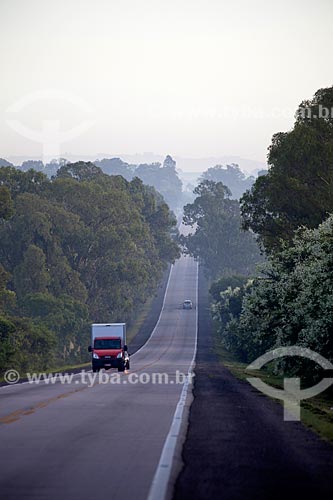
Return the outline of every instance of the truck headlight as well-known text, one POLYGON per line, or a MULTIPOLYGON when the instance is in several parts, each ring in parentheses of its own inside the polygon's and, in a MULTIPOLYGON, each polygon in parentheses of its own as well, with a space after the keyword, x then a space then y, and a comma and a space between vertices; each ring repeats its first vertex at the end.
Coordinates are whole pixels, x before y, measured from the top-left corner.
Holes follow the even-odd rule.
POLYGON ((99 359, 99 358, 98 354, 94 352, 93 354, 93 358, 95 359, 99 359))
POLYGON ((117 358, 119 358, 117 359, 122 358, 122 352, 121 352, 119 354, 118 352, 117 358))

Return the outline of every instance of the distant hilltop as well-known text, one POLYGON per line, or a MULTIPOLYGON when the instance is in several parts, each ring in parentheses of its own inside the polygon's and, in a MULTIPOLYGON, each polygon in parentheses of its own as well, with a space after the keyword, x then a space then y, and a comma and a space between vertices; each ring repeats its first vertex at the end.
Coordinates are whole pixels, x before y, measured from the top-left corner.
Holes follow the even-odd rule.
MULTIPOLYGON (((237 164, 245 174, 256 175, 259 170, 267 169, 267 165, 265 162, 247 159, 237 156, 224 156, 197 158, 188 158, 174 155, 173 157, 177 163, 177 168, 185 172, 198 172, 199 174, 211 167, 216 165, 237 164)), ((119 158, 128 163, 137 165, 146 163, 163 162, 165 155, 161 155, 151 152, 147 152, 135 154, 107 153, 100 153, 93 155, 77 154, 73 154, 66 152, 62 156, 72 162, 81 161, 90 161, 94 162, 96 159, 111 158, 119 158)), ((30 156, 8 156, 6 159, 14 165, 20 165, 25 161, 31 159, 32 155, 37 160, 43 159, 30 154, 30 156)))
MULTIPOLYGON (((119 157, 107 157, 90 160, 86 157, 80 157, 78 162, 76 156, 70 155, 66 158, 58 158, 45 163, 39 159, 31 159, 22 161, 22 158, 10 158, 17 169, 26 172, 32 169, 45 174, 51 179, 66 171, 66 175, 73 175, 66 170, 78 171, 78 170, 95 175, 104 173, 108 175, 122 175, 127 181, 131 181, 134 177, 138 177, 146 185, 153 186, 171 208, 176 212, 181 211, 184 205, 193 201, 195 186, 204 179, 215 182, 222 182, 229 190, 229 196, 238 200, 246 190, 251 189, 257 175, 263 175, 267 170, 260 168, 261 164, 253 163, 256 167, 251 176, 241 165, 233 162, 227 162, 228 157, 203 159, 177 159, 180 164, 168 154, 164 159, 152 153, 141 155, 130 155, 119 157)), ((0 167, 15 166, 7 160, 0 158, 0 167)))

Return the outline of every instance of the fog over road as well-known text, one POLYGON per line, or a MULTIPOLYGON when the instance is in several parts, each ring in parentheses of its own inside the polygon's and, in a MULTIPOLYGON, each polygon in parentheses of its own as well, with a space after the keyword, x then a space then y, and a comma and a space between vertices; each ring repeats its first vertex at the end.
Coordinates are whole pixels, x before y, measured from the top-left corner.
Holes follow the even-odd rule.
MULTIPOLYGON (((176 384, 175 371, 186 373, 190 369, 196 346, 197 321, 196 310, 182 310, 181 305, 185 298, 191 298, 195 305, 197 290, 197 264, 192 258, 182 256, 171 269, 170 278, 160 319, 151 338, 131 359, 131 371, 119 374, 121 384, 96 384, 92 387, 82 383, 79 374, 75 376, 71 384, 22 384, 0 388, 0 498, 8 500, 13 499, 83 500, 97 497, 112 499, 147 499, 157 468, 182 392, 183 384, 176 384), (165 373, 169 376, 169 384, 145 383, 129 383, 130 373, 142 374, 165 373)), ((117 375, 115 369, 107 372, 111 376, 117 375)))

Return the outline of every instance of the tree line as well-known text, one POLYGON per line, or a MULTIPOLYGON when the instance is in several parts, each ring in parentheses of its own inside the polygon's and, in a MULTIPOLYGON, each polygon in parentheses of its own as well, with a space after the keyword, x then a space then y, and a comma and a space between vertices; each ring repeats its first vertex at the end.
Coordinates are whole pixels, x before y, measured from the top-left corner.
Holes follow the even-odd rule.
POLYGON ((151 187, 146 186, 136 177, 129 181, 120 176, 109 176, 92 163, 79 162, 61 165, 52 181, 42 173, 31 170, 24 172, 9 166, 0 169, 0 370, 15 368, 22 370, 46 368, 58 364, 78 363, 87 360, 86 348, 89 337, 90 322, 130 321, 137 307, 153 294, 167 265, 179 256, 179 247, 170 234, 175 231, 176 219, 160 195, 151 187))
MULTIPOLYGON (((298 108, 294 126, 290 132, 274 134, 268 156, 269 169, 266 175, 260 176, 239 201, 243 228, 254 234, 267 261, 251 276, 222 276, 212 285, 211 292, 214 300, 213 313, 219 324, 219 332, 222 344, 242 361, 249 362, 271 349, 282 346, 297 345, 310 348, 332 361, 333 357, 333 150, 333 87, 318 90, 311 100, 303 101, 298 108)), ((309 364, 301 362, 289 370, 305 374, 309 364)))
MULTIPOLYGON (((176 168, 176 163, 170 155, 167 155, 162 163, 157 162, 149 164, 141 164, 137 165, 128 163, 119 158, 105 158, 101 160, 95 160, 92 164, 98 167, 105 173, 109 175, 120 175, 130 182, 136 177, 142 180, 144 184, 152 186, 164 199, 171 209, 177 212, 181 212, 183 205, 183 201, 182 182, 179 177, 176 168)), ((23 162, 18 168, 26 173, 31 169, 46 174, 50 179, 57 176, 57 172, 64 166, 68 165, 70 162, 63 158, 59 158, 51 161, 45 164, 40 160, 28 160, 23 162)), ((0 158, 0 167, 5 166, 13 166, 9 161, 0 158)))

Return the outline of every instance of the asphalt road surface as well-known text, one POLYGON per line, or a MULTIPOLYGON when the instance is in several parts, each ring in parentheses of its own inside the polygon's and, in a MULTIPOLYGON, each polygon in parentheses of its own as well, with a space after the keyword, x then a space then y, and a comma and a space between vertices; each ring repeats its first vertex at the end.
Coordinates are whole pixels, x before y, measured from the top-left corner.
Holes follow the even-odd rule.
POLYGON ((197 264, 192 258, 183 256, 172 268, 161 316, 152 337, 131 359, 131 371, 119 374, 114 370, 108 371, 104 378, 108 383, 85 384, 77 373, 71 383, 25 383, 0 388, 0 499, 5 500, 16 499, 43 500, 81 500, 97 498, 138 500, 147 498, 154 478, 158 488, 157 467, 174 419, 184 387, 180 378, 176 379, 176 371, 186 374, 191 366, 196 346, 197 315, 195 310, 182 310, 181 303, 189 297, 195 303, 197 288, 197 264), (168 374, 169 383, 158 383, 158 375, 152 380, 152 374, 168 374))
POLYGON ((210 314, 208 304, 207 286, 200 272, 199 289, 198 352, 195 369, 194 400, 190 410, 188 434, 183 450, 183 458, 185 465, 177 481, 173 500, 205 500, 210 499, 233 500, 306 500, 311 499, 326 500, 332 497, 333 446, 322 440, 299 422, 283 421, 283 406, 258 392, 248 382, 238 380, 225 368, 220 364, 214 352, 210 314))

